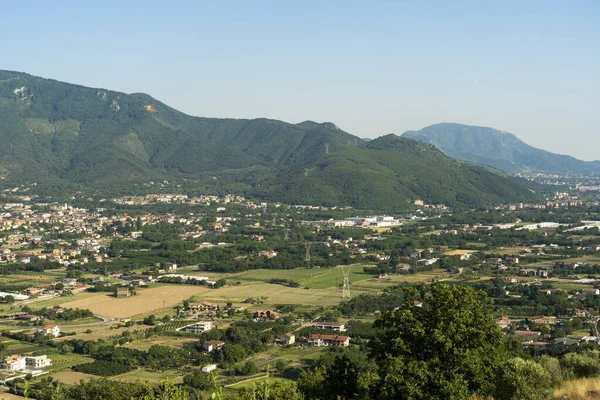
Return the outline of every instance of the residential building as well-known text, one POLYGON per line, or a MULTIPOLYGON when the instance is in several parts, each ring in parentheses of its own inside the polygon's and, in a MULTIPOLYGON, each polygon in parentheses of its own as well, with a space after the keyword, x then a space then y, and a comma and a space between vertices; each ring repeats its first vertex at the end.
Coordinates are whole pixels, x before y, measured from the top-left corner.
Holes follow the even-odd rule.
POLYGON ((510 319, 508 317, 502 316, 503 317, 496 318, 495 321, 498 326, 502 329, 507 329, 510 327, 511 323, 510 319))
POLYGON ((556 317, 550 316, 537 316, 533 317, 530 317, 529 320, 534 323, 536 324, 543 325, 555 325, 556 323, 556 317))
POLYGON ((60 329, 57 325, 53 324, 49 324, 41 328, 39 331, 43 332, 47 335, 51 335, 54 337, 58 337, 60 334, 60 329))
POLYGON ((286 333, 274 341, 278 344, 285 346, 289 345, 293 345, 295 342, 295 335, 292 333, 286 333))
POLYGON ((6 358, 0 362, 0 368, 5 370, 12 371, 20 371, 26 369, 26 362, 25 357, 18 355, 14 355, 6 358))
POLYGON ((582 295, 600 295, 600 289, 594 288, 592 289, 582 289, 581 292, 582 295))
POLYGON ((130 296, 130 292, 128 287, 118 287, 116 290, 116 297, 119 298, 128 297, 130 296))
POLYGON ((217 369, 217 365, 215 364, 211 364, 209 365, 205 365, 207 366, 202 367, 202 372, 209 373, 217 369))
POLYGON ((253 313, 253 317, 255 320, 260 319, 266 320, 271 319, 276 319, 280 318, 280 314, 274 311, 270 310, 265 310, 267 311, 254 311, 253 313))
POLYGON ((308 339, 308 344, 312 346, 321 347, 325 346, 326 347, 345 347, 349 346, 350 337, 346 336, 331 335, 311 334, 308 339))
POLYGON ((47 367, 51 365, 51 360, 48 356, 44 355, 40 355, 42 356, 27 356, 25 359, 27 369, 41 369, 47 367))
POLYGON ((213 329, 214 327, 213 323, 210 321, 203 321, 192 324, 179 328, 175 329, 178 331, 182 331, 190 333, 200 333, 213 329))
POLYGON ((347 330, 345 329, 345 325, 344 323, 324 322, 317 322, 319 323, 315 323, 314 327, 320 329, 327 329, 329 330, 341 332, 347 330))
POLYGON ((218 340, 210 340, 205 342, 204 341, 203 347, 204 351, 210 353, 221 348, 225 343, 225 342, 218 340))
POLYGON ((199 303, 189 304, 189 309, 193 311, 213 311, 217 309, 217 304, 215 304, 207 302, 203 302, 199 303))

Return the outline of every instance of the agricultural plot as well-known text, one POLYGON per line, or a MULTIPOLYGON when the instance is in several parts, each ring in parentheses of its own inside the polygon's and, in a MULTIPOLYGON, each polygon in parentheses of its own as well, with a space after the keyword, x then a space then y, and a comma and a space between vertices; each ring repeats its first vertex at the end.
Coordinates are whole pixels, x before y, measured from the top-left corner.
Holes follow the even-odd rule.
POLYGON ((110 378, 111 380, 127 382, 134 382, 139 381, 144 382, 148 382, 152 384, 157 384, 167 380, 176 383, 182 383, 183 379, 182 375, 176 371, 168 371, 158 372, 152 371, 145 369, 142 368, 123 374, 118 375, 110 378))
POLYGON ((181 303, 192 296, 212 292, 212 289, 202 286, 180 285, 163 285, 152 288, 140 290, 137 295, 127 298, 118 298, 104 293, 96 294, 95 296, 61 304, 61 307, 89 309, 95 314, 117 318, 129 318, 137 315, 150 313, 158 309, 174 306, 181 303))
POLYGON ((265 305, 282 304, 298 304, 320 306, 332 306, 338 304, 341 300, 341 293, 335 290, 294 288, 277 284, 272 284, 253 282, 249 282, 238 286, 229 286, 218 289, 207 296, 198 295, 193 298, 198 301, 210 301, 220 303, 230 301, 234 303, 239 303, 248 298, 262 298, 265 305))
MULTIPOLYGON (((278 279, 288 279, 296 281, 303 287, 314 289, 336 288, 343 284, 343 276, 341 267, 335 267, 331 268, 299 268, 291 270, 258 270, 246 271, 242 273, 231 276, 229 279, 233 281, 267 281, 273 278, 278 279)), ((374 278, 373 276, 363 273, 363 266, 351 266, 349 278, 351 283, 374 278)))
POLYGON ((83 380, 83 381, 87 381, 94 378, 98 378, 93 375, 72 371, 63 371, 59 372, 49 375, 54 379, 64 384, 70 385, 74 385, 78 383, 83 380))
POLYGON ((95 331, 91 333, 81 333, 74 336, 68 336, 60 337, 53 340, 56 342, 66 341, 74 339, 90 340, 107 339, 112 337, 116 337, 120 336, 123 332, 128 331, 132 332, 138 330, 136 331, 146 330, 151 328, 151 326, 143 325, 135 325, 131 327, 126 327, 114 329, 110 329, 106 326, 102 327, 103 329, 95 331))
POLYGON ((197 342, 199 340, 194 338, 163 336, 157 336, 149 339, 127 343, 123 347, 146 351, 154 345, 157 345, 173 347, 181 347, 187 343, 197 342))

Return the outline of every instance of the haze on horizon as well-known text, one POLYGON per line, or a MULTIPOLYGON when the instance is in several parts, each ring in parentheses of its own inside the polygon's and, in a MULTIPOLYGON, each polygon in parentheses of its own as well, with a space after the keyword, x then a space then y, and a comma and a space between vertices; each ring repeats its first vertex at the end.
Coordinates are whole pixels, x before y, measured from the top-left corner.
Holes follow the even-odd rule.
POLYGON ((398 134, 441 122, 454 122, 491 127, 510 132, 535 147, 588 160, 599 159, 600 133, 598 118, 600 109, 600 1, 582 1, 574 3, 538 0, 529 2, 375 2, 240 2, 184 2, 175 5, 157 1, 53 2, 11 2, 0 16, 0 42, 3 52, 0 69, 20 71, 52 79, 132 93, 142 91, 175 108, 192 115, 235 118, 272 118, 292 122, 307 120, 330 121, 349 132, 362 137, 375 137, 392 132, 398 134))

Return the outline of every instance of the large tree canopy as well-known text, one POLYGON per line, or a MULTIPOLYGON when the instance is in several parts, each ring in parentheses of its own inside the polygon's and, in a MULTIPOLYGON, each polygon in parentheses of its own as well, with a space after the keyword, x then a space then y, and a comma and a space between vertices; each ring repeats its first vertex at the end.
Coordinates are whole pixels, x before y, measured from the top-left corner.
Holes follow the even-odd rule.
POLYGON ((383 330, 372 344, 372 355, 379 365, 379 384, 375 395, 381 399, 461 399, 470 397, 473 393, 490 394, 494 387, 496 370, 505 360, 503 336, 487 309, 487 301, 484 294, 466 286, 439 284, 421 290, 422 306, 416 306, 409 300, 406 305, 394 311, 383 313, 374 324, 383 330))

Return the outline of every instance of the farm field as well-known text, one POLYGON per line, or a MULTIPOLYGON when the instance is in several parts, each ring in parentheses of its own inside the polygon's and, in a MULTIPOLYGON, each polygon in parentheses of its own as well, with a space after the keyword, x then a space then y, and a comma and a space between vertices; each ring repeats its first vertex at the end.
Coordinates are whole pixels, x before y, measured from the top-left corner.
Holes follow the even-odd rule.
POLYGON ((196 342, 199 340, 195 338, 178 337, 166 336, 156 336, 149 339, 127 343, 123 347, 147 351, 151 346, 156 345, 175 347, 182 347, 186 343, 196 342))
POLYGON ((261 298, 264 305, 283 304, 297 304, 319 306, 329 306, 338 304, 341 300, 341 291, 328 289, 315 289, 293 288, 284 285, 253 282, 249 282, 236 286, 228 286, 207 293, 203 295, 198 295, 194 297, 194 301, 206 301, 218 303, 224 303, 229 302, 236 303, 240 303, 249 298, 261 298))
POLYGON ((174 306, 193 296, 213 291, 211 289, 202 286, 182 285, 162 285, 157 287, 147 289, 139 290, 137 295, 127 298, 119 298, 103 293, 98 293, 93 296, 78 300, 62 303, 61 307, 88 309, 95 314, 117 318, 128 318, 138 315, 152 312, 158 309, 174 306))
POLYGON ((52 354, 48 356, 52 359, 52 365, 50 369, 54 372, 60 372, 75 365, 92 362, 94 359, 88 356, 80 354, 74 353, 68 354, 52 354))
POLYGON ((302 346, 286 347, 278 346, 274 346, 269 348, 265 351, 252 356, 249 360, 253 361, 259 368, 266 369, 268 365, 272 369, 273 369, 277 360, 282 360, 286 362, 291 366, 298 366, 305 361, 318 359, 325 348, 302 346))
MULTIPOLYGON (((330 268, 299 268, 291 270, 256 270, 246 271, 232 276, 228 278, 233 281, 237 280, 242 281, 267 281, 272 278, 281 279, 290 279, 298 282, 303 287, 307 287, 313 289, 321 289, 337 287, 343 283, 343 276, 341 267, 334 267, 330 268)), ((351 283, 374 278, 374 276, 363 273, 363 266, 351 266, 349 278, 351 283)))
POLYGON ((477 250, 457 249, 456 250, 452 250, 444 252, 443 254, 449 256, 463 255, 476 253, 478 251, 477 250))
POLYGON ((82 380, 86 381, 94 378, 98 378, 93 375, 72 371, 63 371, 59 372, 49 375, 54 379, 62 383, 69 385, 73 385, 78 383, 82 380))
POLYGON ((125 331, 129 331, 132 332, 138 330, 138 331, 150 329, 152 326, 144 325, 135 325, 131 327, 126 327, 114 329, 110 329, 108 326, 104 326, 97 330, 95 330, 91 333, 80 333, 74 336, 68 336, 60 337, 53 340, 56 342, 66 341, 74 339, 91 340, 106 339, 110 337, 119 336, 125 331))
POLYGON ((155 384, 168 380, 175 383, 182 383, 183 379, 182 375, 174 371, 168 371, 156 372, 141 368, 136 370, 123 374, 115 376, 110 378, 111 380, 127 382, 137 382, 135 381, 147 382, 155 384))

